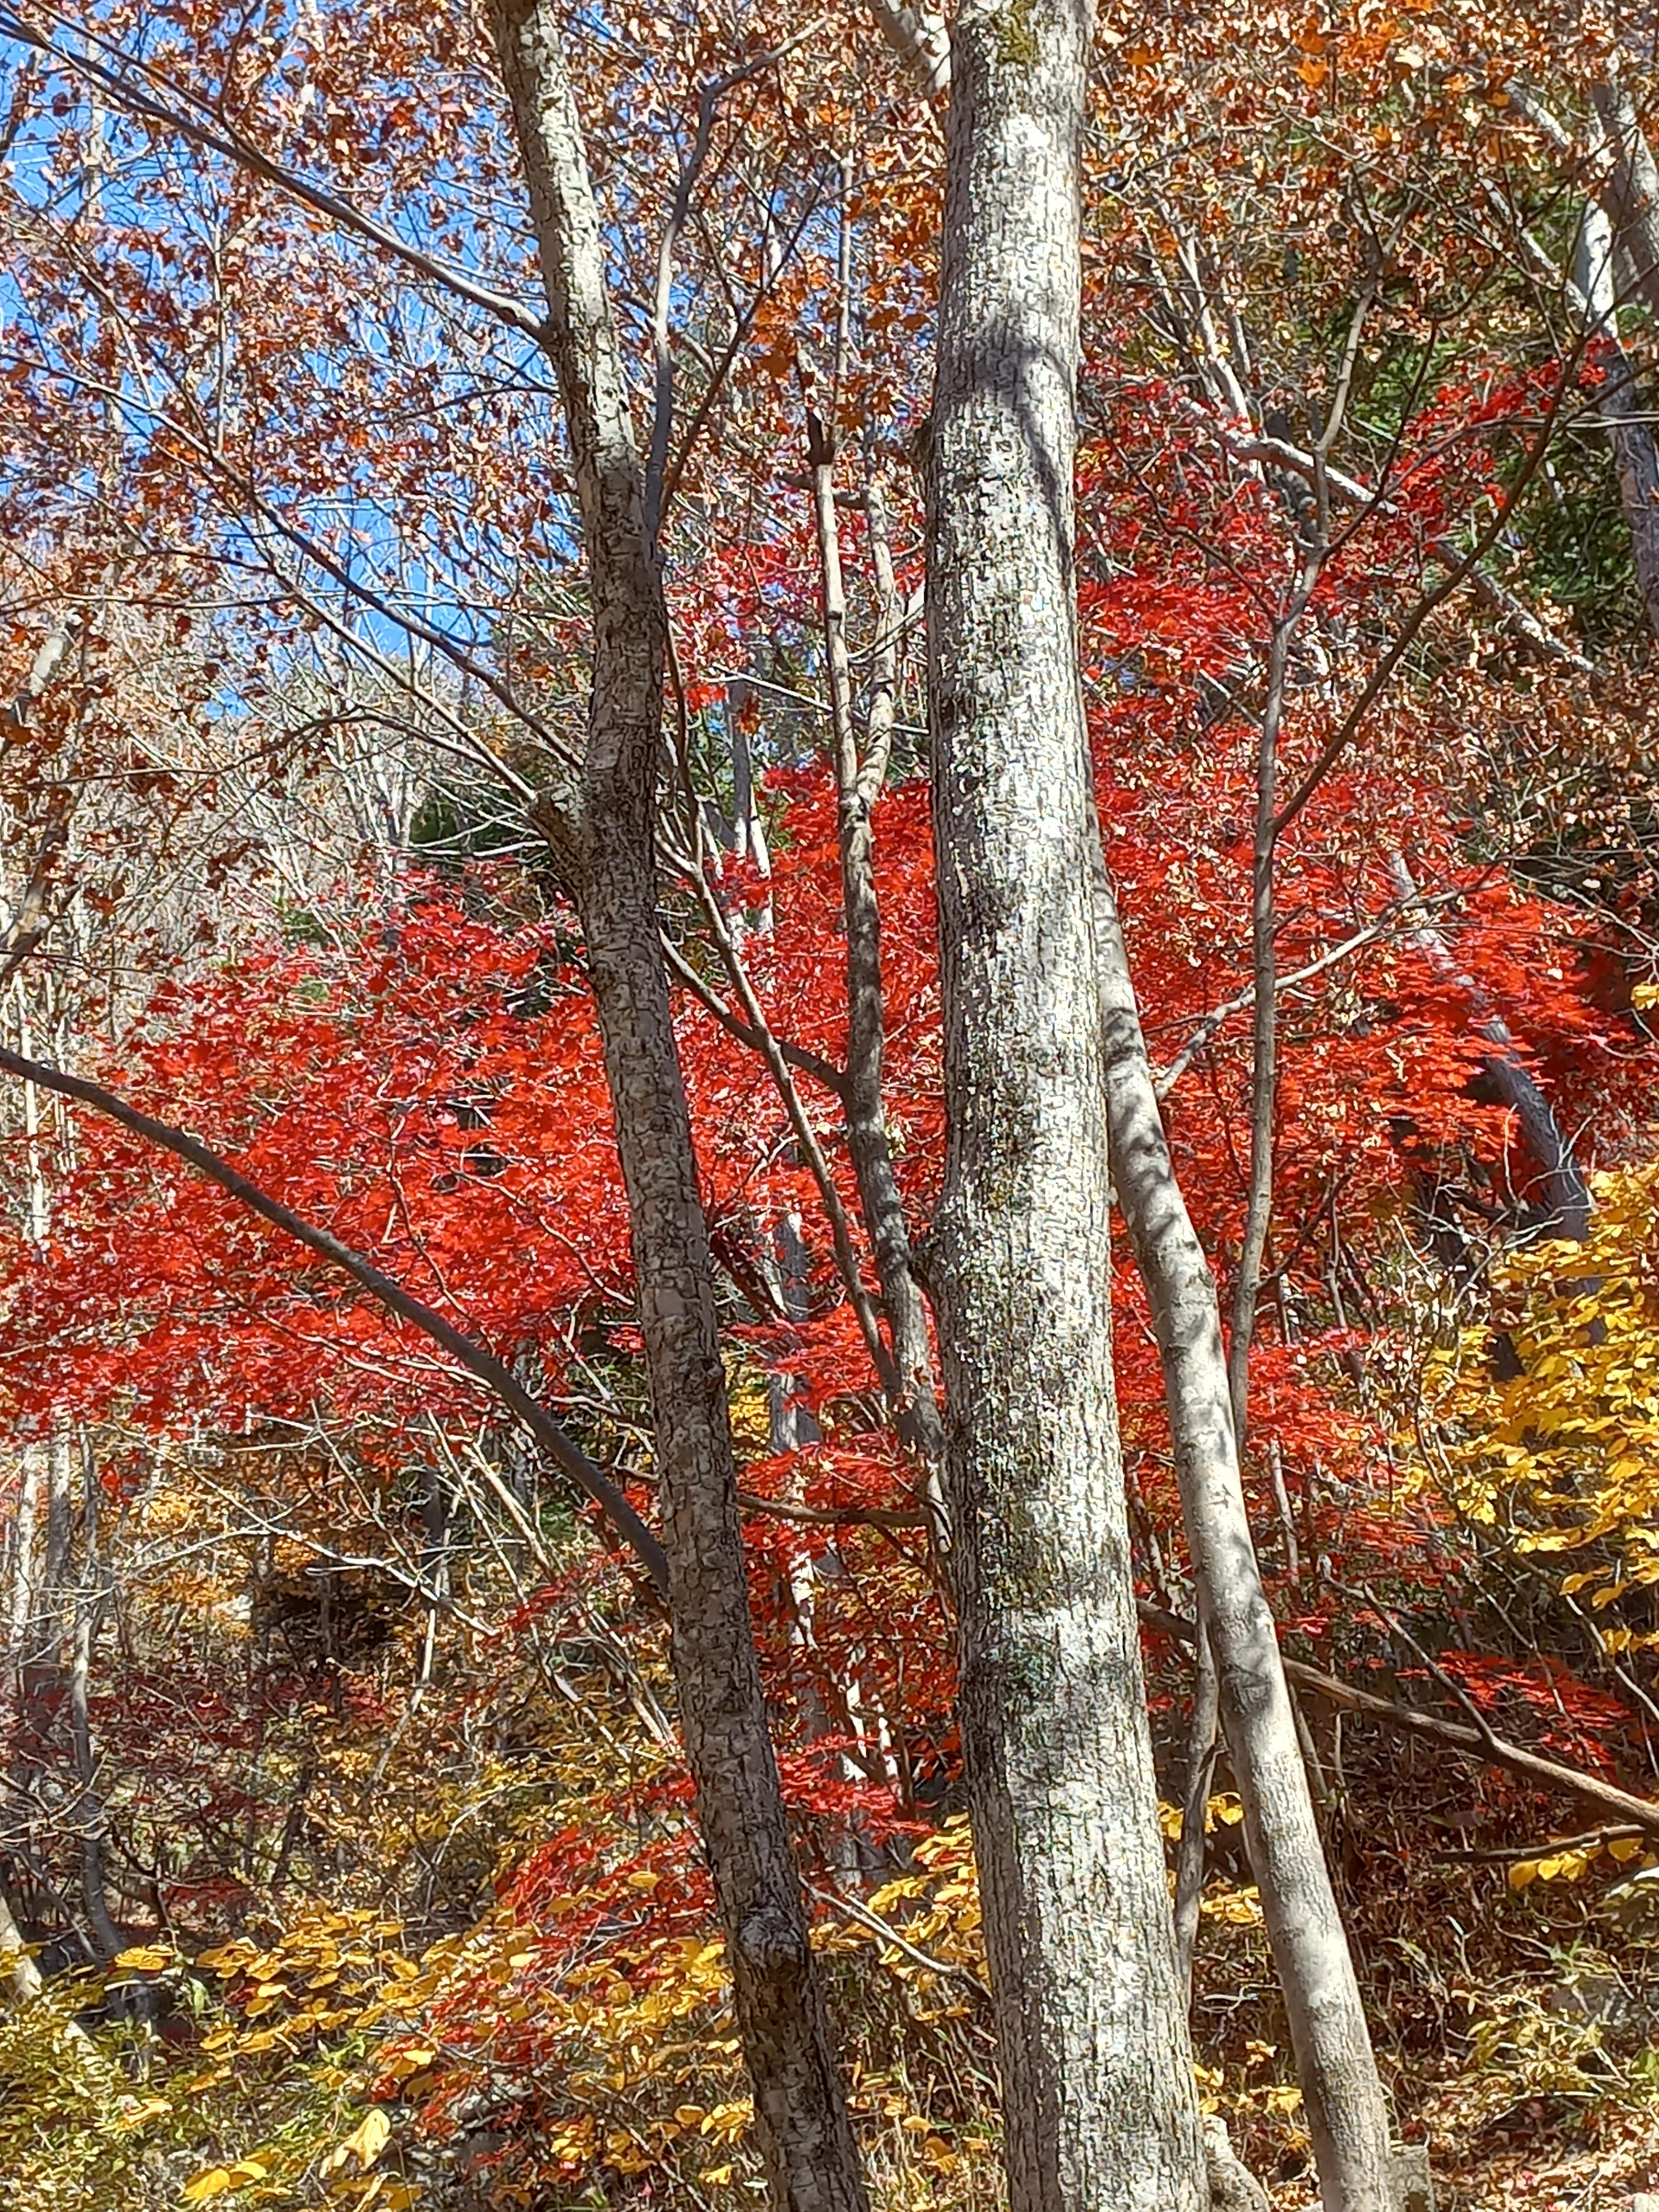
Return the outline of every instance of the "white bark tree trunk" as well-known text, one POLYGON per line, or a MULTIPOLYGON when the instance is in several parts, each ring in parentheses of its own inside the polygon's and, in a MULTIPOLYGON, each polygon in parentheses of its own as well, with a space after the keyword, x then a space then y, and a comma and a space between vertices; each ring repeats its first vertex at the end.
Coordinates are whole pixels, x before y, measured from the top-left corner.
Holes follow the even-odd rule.
POLYGON ((1619 260, 1619 290, 1641 300, 1659 314, 1659 170, 1632 94, 1624 84, 1610 82, 1594 88, 1593 104, 1610 159, 1596 196, 1615 234, 1619 260))
MULTIPOLYGON (((1585 205, 1575 258, 1575 276, 1589 326, 1602 337, 1611 354, 1607 379, 1599 394, 1598 413, 1607 429, 1625 518, 1630 534, 1634 575, 1650 629, 1659 637, 1659 447, 1637 390, 1635 368, 1620 340, 1618 273, 1629 260, 1630 246, 1622 249, 1604 204, 1592 198, 1585 205)), ((1644 256, 1656 249, 1653 245, 1638 243, 1636 252, 1644 256)))
POLYGON ((1115 1187, 1152 1310, 1189 1551, 1218 1677, 1221 1723, 1245 1814, 1247 1840, 1286 2008, 1325 2204, 1331 2212, 1389 2212, 1392 2168, 1386 2112, 1352 1959, 1328 1873, 1275 1630, 1261 1579, 1243 1492, 1215 1282, 1174 1173, 1140 1026, 1116 903, 1103 870, 1097 879, 1103 1000, 1115 1187))
POLYGON ((1593 120, 1587 146, 1581 144, 1535 93, 1517 81, 1510 88, 1518 112, 1546 137, 1588 189, 1589 199, 1576 253, 1575 284, 1585 317, 1609 340, 1614 361, 1598 410, 1608 428, 1626 518, 1631 528, 1635 574, 1650 623, 1659 636, 1659 453, 1634 391, 1632 368, 1618 340, 1617 312, 1620 301, 1638 301, 1659 315, 1659 170, 1629 88, 1610 80, 1592 88, 1593 120))
POLYGON ((928 486, 930 700, 950 1137, 946 1184, 927 1255, 946 1384, 947 1471, 962 1644, 960 1700, 1003 2078, 1006 2155, 1013 2212, 1199 2212, 1207 2189, 1158 1828, 1133 1593, 1110 1355, 1109 1185, 1091 875, 1095 830, 1075 633, 1073 483, 1079 303, 1079 163, 1090 22, 1085 6, 1047 0, 1013 9, 967 0, 953 38, 939 362, 928 486))

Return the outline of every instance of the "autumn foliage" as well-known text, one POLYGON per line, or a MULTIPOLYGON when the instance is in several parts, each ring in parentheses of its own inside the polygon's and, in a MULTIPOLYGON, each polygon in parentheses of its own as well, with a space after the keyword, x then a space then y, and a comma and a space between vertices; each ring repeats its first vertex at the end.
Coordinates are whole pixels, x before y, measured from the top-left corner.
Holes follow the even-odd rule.
MULTIPOLYGON (((1275 858, 1279 1048, 1273 1219, 1250 1374, 1246 1484, 1286 1651, 1401 1703, 1494 1731, 1648 1796, 1659 1642, 1658 786, 1651 645, 1605 440, 1595 427, 1618 369, 1561 305, 1583 179, 1506 88, 1535 79, 1571 129, 1607 70, 1613 30, 1452 6, 1146 11, 1102 31, 1088 155, 1078 556, 1084 675, 1106 850, 1182 1187, 1226 1300, 1245 1220, 1253 1100, 1249 897, 1267 652, 1316 503, 1334 544, 1288 652, 1275 858), (1517 1079, 1539 1099, 1593 1201, 1589 1235, 1563 1243, 1517 1079), (1346 374, 1343 434, 1311 459, 1346 374)), ((586 608, 558 416, 522 328, 530 248, 488 59, 471 9, 70 9, 125 94, 4 25, 7 184, 6 694, 23 701, 43 633, 75 609, 62 672, 8 723, 1 749, 9 927, 43 854, 38 942, 6 970, 5 1039, 196 1136, 512 1365, 647 1520, 657 1514, 631 1243, 580 930, 533 791, 562 772, 581 718, 586 608)), ((343 1275, 263 1224, 173 1155, 21 1085, 5 1103, 0 1221, 0 1480, 9 1523, 1 1886, 48 1971, 44 1993, 0 2014, 0 2161, 27 2207, 230 2203, 398 2207, 753 2202, 749 2111, 706 1869, 676 1735, 661 1608, 605 1522, 465 1376, 343 1275), (90 1832, 120 1949, 100 1943, 82 1901, 90 1832)), ((572 42, 642 419, 660 401, 659 240, 678 221, 663 556, 675 626, 661 921, 714 1260, 750 1600, 803 1879, 882 2205, 995 2201, 994 2087, 970 1842, 952 1716, 951 1625, 925 1480, 884 1390, 853 1293, 880 1287, 845 1137, 848 1047, 838 807, 823 708, 819 565, 802 484, 803 403, 828 408, 842 436, 840 547, 865 684, 889 550, 901 627, 891 771, 875 811, 886 1126, 921 1274, 945 1136, 922 653, 922 464, 938 221, 939 118, 861 15, 763 23, 750 9, 584 15, 572 42)), ((1461 2167, 1554 2205, 1516 2176, 1569 2153, 1629 2177, 1656 2154, 1652 2081, 1612 2016, 1549 1994, 1649 1966, 1639 1918, 1616 1940, 1598 1917, 1658 1833, 1592 1833, 1571 1807, 1497 1767, 1306 1702, 1306 1751, 1399 2113, 1461 2167)), ((1281 2189, 1304 2203, 1305 2138, 1224 1771, 1215 1790, 1194 2014, 1201 2085, 1281 2189)), ((1112 1285, 1121 1418, 1167 1825, 1175 1843, 1193 1599, 1146 1296, 1126 1257, 1112 1285)), ((1653 319, 1625 318, 1646 385, 1653 319)))

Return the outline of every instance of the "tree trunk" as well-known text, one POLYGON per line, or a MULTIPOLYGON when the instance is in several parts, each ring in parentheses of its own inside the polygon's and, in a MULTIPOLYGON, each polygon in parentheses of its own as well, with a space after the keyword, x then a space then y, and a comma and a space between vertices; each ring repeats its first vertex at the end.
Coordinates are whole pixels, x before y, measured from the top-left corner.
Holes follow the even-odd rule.
POLYGON ((97 1626, 98 1598, 88 1589, 78 1602, 72 1638, 70 1698, 72 1750, 78 1785, 71 1815, 80 1865, 82 1898, 93 1937, 106 1964, 112 1960, 121 1949, 123 1940, 111 1917, 103 1873, 105 1815, 96 1789, 96 1754, 91 1730, 89 1705, 91 1652, 97 1626))
POLYGON ((997 2021, 1011 2212, 1197 2212, 1207 2187, 1158 1829, 1133 1592, 1110 1355, 1109 1184, 1091 866, 1095 831, 1075 635, 1073 484, 1079 299, 1079 164, 1089 23, 1081 6, 1004 9, 969 0, 954 34, 938 372, 928 489, 930 692, 950 1151, 928 1261, 946 1384, 947 1471, 960 1623, 960 1708, 997 2021))
MULTIPOLYGON (((1511 1032, 1501 1017, 1492 1009, 1478 981, 1458 968, 1455 954, 1437 930, 1425 920, 1413 927, 1409 938, 1439 974, 1467 994, 1479 1033, 1497 1048, 1483 1060, 1483 1071, 1504 1103, 1514 1113, 1523 1152, 1537 1170, 1541 1187, 1541 1203, 1529 1209, 1533 1230, 1581 1243, 1590 1237, 1591 1196, 1570 1144, 1544 1092, 1517 1055, 1511 1032)), ((1402 899, 1416 899, 1418 886, 1403 854, 1396 850, 1389 856, 1389 875, 1402 899)))
POLYGON ((1173 1907, 1178 1972, 1190 2008, 1192 1968, 1195 1954, 1206 1860, 1206 1824, 1218 1743, 1218 1690, 1212 1649, 1207 1634, 1200 1632, 1195 1642, 1194 1686, 1182 1808, 1182 1822, 1177 1852, 1173 1907))
POLYGON ((1606 141, 1606 174, 1595 194, 1616 236, 1619 291, 1639 300, 1659 314, 1659 171, 1630 91, 1622 84, 1609 82, 1593 88, 1593 106, 1606 141))
POLYGON ((913 6, 908 0, 870 0, 872 13, 890 46, 904 63, 921 91, 931 99, 946 89, 951 82, 950 34, 942 15, 928 5, 913 6))
POLYGON ((846 944, 848 1033, 844 1096, 847 1139, 887 1320, 899 1388, 893 1412, 896 1426, 932 1471, 943 1454, 942 1425, 935 1397, 926 1313, 912 1265, 902 1204, 894 1170, 883 1100, 884 1025, 879 908, 875 880, 873 810, 884 782, 890 749, 897 653, 897 611, 879 486, 871 483, 868 512, 881 626, 872 670, 872 702, 862 762, 856 744, 834 479, 836 453, 830 436, 813 416, 809 450, 837 781, 839 853, 846 944))
POLYGON ((1608 352, 1606 380, 1596 395, 1598 416, 1607 425, 1624 514, 1630 535, 1634 576, 1650 629, 1659 637, 1659 447, 1637 391, 1635 368, 1620 341, 1616 272, 1626 263, 1603 202, 1592 198, 1584 208, 1575 258, 1575 276, 1588 325, 1601 336, 1608 352))
POLYGON ((90 1714, 91 1667, 106 1603, 100 1565, 100 1491, 95 1462, 83 1437, 82 1448, 82 1536, 84 1554, 72 1604, 69 1703, 72 1751, 78 1787, 72 1815, 80 1863, 82 1897, 94 1942, 106 1963, 113 1960, 123 1947, 123 1939, 111 1916, 103 1873, 107 1820, 97 1790, 97 1758, 90 1714))
POLYGON ((1334 2212, 1388 2212, 1390 2166, 1387 2118, 1357 1981, 1328 1873, 1273 1620, 1261 1580, 1242 1485, 1216 1285, 1173 1170, 1140 1027, 1115 901, 1103 868, 1097 880, 1114 1183, 1152 1311, 1190 1556, 1218 1680, 1221 1722, 1245 1814, 1247 1840, 1285 2003, 1325 2203, 1334 2212))
POLYGON ((1631 529, 1636 577, 1650 626, 1659 636, 1659 465, 1655 440, 1635 392, 1633 370, 1618 340, 1618 309, 1620 301, 1638 301, 1659 314, 1659 171, 1632 94, 1620 82, 1607 82, 1591 88, 1593 121, 1585 148, 1539 98, 1519 82, 1510 87, 1519 112, 1573 167, 1573 181, 1588 188, 1589 198, 1576 252, 1575 286, 1589 327, 1603 335, 1613 356, 1596 410, 1608 428, 1624 511, 1631 529))
POLYGON ((836 2072, 772 1743, 751 1626, 709 1253, 659 939, 654 834, 666 626, 661 586, 645 532, 641 474, 606 294, 601 231, 562 45, 562 19, 549 0, 490 0, 489 15, 527 180, 549 315, 545 337, 565 410, 592 597, 594 675, 580 789, 544 804, 538 818, 580 909, 630 1217, 637 1292, 653 1408, 655 1459, 669 1560, 673 1656, 683 1732, 727 1946, 738 2021, 754 2089, 757 2132, 774 2203, 793 2212, 862 2212, 865 2198, 843 2092, 836 2072))
POLYGON ((0 1971, 9 1977, 14 2002, 24 2003, 39 1996, 45 1984, 37 1965, 26 1948, 26 1942, 4 1891, 0 1889, 0 1971))

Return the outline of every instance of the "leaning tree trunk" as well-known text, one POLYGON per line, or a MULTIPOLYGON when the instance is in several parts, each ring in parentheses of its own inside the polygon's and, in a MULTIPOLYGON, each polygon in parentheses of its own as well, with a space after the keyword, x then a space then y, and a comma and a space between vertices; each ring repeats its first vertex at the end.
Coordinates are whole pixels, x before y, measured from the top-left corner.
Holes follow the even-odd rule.
POLYGON ((661 584, 646 534, 641 476, 605 287, 602 235, 562 48, 561 16, 550 0, 490 0, 489 15, 527 180, 549 315, 545 338, 564 404, 592 599, 594 636, 588 739, 579 788, 546 799, 538 817, 580 910, 630 1216, 638 1299, 653 1409, 655 1460, 668 1555, 673 1657, 683 1732, 726 1942, 736 2007, 774 2203, 794 2212, 863 2212, 864 2190, 814 1963, 752 1634, 709 1251, 659 939, 654 839, 666 626, 661 584))
POLYGON ((995 2004, 1012 2212, 1193 2212, 1206 2201, 1205 2167, 1164 1869, 1135 1619, 1110 1356, 1109 1182, 1091 866, 1095 831, 1075 635, 1073 483, 1079 303, 1079 163, 1089 27, 1085 9, 1045 0, 1017 10, 968 0, 954 35, 938 371, 928 488, 930 689, 949 1136, 946 1185, 927 1255, 947 1389, 947 1464, 960 1620, 960 1706, 995 2004))
MULTIPOLYGON (((1473 976, 1461 970, 1449 945, 1427 921, 1419 920, 1411 929, 1410 939, 1443 979, 1456 986, 1468 1000, 1480 1032, 1495 1048, 1483 1058, 1482 1071, 1503 1103, 1514 1113, 1522 1151, 1537 1172, 1541 1187, 1540 1202, 1530 1209, 1532 1229, 1562 1239, 1583 1243, 1590 1237, 1592 1206, 1590 1193, 1569 1140, 1541 1087, 1518 1056, 1512 1034, 1473 976)), ((1389 855, 1389 875, 1403 902, 1418 899, 1418 887, 1404 854, 1397 850, 1389 855)))
POLYGON ((1245 1814, 1247 1841, 1291 2030, 1298 2073, 1327 2212, 1389 2212, 1394 2196, 1386 2112, 1354 1970, 1324 1858, 1273 1619, 1262 1586, 1244 1498, 1216 1285, 1173 1170, 1144 1042, 1115 902, 1103 869, 1097 877, 1103 995, 1115 1188, 1147 1293, 1159 1351, 1176 1467, 1200 1613, 1217 1671, 1222 1727, 1245 1814))

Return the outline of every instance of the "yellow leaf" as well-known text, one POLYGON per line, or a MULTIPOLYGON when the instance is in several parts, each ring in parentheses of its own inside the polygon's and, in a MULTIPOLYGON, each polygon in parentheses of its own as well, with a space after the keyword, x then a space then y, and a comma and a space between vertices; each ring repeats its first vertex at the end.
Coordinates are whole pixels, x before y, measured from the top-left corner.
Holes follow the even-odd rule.
POLYGON ((424 2069, 437 2055, 434 2047, 417 2044, 392 2055, 386 2063, 386 2070, 398 2080, 402 2081, 424 2069))
POLYGON ((116 2122, 117 2126, 123 2131, 130 2131, 145 2125, 150 2120, 173 2109, 166 2098, 153 2096, 121 2112, 116 2122))
POLYGON ((236 2186, 232 2173, 222 2166, 204 2170, 183 2185, 180 2193, 183 2201, 192 2204, 206 2202, 236 2186))
POLYGON ((1607 1852, 1614 1860, 1622 1864, 1640 1855, 1643 1849, 1642 1838, 1620 1838, 1609 1841, 1607 1846, 1607 1852))
POLYGON ((1538 1861, 1518 1861, 1510 1866, 1508 1875, 1509 1885, 1512 1890, 1520 1891, 1528 1887, 1538 1878, 1540 1869, 1538 1861))
POLYGON ((342 2166, 348 2157, 356 2157, 361 2170, 367 2171, 378 2160, 391 2137, 391 2124, 383 2109, 371 2108, 356 2130, 345 2139, 323 2161, 322 2171, 326 2173, 342 2166))
POLYGON ((1576 1881, 1583 1875, 1588 1863, 1587 1855, 1582 1851, 1571 1851, 1547 1856, 1535 1862, 1536 1876, 1540 1881, 1550 1881, 1558 1880, 1576 1881))
POLYGON ((127 1949, 118 1954, 113 1963, 118 1967, 144 1972, 159 1971, 172 1963, 173 1954, 167 1948, 155 1945, 143 1945, 127 1949))
POLYGON ((1253 1884, 1237 1890, 1226 1887, 1213 1888, 1200 1899, 1200 1911, 1206 1917, 1218 1919, 1227 1925, 1261 1925, 1262 1915, 1258 1892, 1253 1884))

